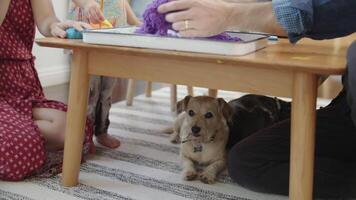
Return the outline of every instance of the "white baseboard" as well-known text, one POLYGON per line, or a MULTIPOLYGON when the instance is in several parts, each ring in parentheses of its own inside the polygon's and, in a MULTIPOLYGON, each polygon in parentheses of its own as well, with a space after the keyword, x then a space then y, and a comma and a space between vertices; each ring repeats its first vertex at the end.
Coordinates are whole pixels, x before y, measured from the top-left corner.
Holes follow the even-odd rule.
POLYGON ((43 87, 47 87, 67 83, 69 82, 70 73, 70 69, 69 66, 61 65, 59 66, 52 66, 44 68, 41 68, 37 70, 38 72, 39 78, 43 87))

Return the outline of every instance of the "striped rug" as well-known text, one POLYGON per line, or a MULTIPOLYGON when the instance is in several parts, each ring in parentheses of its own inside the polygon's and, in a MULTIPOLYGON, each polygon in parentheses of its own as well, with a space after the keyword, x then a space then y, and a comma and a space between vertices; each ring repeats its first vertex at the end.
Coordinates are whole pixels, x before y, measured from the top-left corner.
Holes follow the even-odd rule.
MULTIPOLYGON (((109 132, 121 140, 122 146, 115 150, 98 147, 96 155, 91 157, 82 165, 80 175, 80 186, 72 188, 65 188, 60 185, 60 175, 48 179, 32 178, 25 181, 16 183, 8 182, 0 182, 0 199, 19 200, 17 199, 30 200, 34 199, 49 200, 95 199, 102 200, 120 199, 127 200, 182 200, 186 199, 207 200, 278 200, 287 199, 287 197, 256 193, 245 189, 233 183, 226 172, 220 175, 217 183, 212 185, 203 184, 199 181, 186 182, 181 179, 181 167, 178 156, 179 147, 169 142, 168 135, 161 133, 161 130, 171 125, 176 115, 170 112, 169 89, 168 87, 153 92, 153 97, 147 98, 142 95, 135 98, 133 107, 127 107, 124 101, 113 105, 110 116, 111 122, 109 132)), ((219 96, 223 97, 228 100, 241 96, 242 93, 219 91, 219 96)), ((186 87, 178 86, 178 98, 183 98, 186 94, 186 87)), ((207 94, 206 89, 195 88, 195 95, 207 94)), ((328 101, 322 100, 319 105, 325 105, 328 101)))

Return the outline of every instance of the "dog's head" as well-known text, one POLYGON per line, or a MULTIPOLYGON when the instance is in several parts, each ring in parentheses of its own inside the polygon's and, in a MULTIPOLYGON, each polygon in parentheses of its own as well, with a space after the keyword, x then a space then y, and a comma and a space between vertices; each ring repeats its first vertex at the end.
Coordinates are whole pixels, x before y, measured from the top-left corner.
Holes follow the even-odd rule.
POLYGON ((219 136, 216 134, 228 134, 228 128, 227 123, 231 120, 232 114, 232 110, 230 106, 224 99, 220 98, 217 99, 212 97, 204 96, 199 96, 195 97, 187 96, 177 104, 177 109, 185 112, 186 116, 182 125, 181 138, 188 138, 198 139, 205 142, 213 140, 214 138, 219 136))

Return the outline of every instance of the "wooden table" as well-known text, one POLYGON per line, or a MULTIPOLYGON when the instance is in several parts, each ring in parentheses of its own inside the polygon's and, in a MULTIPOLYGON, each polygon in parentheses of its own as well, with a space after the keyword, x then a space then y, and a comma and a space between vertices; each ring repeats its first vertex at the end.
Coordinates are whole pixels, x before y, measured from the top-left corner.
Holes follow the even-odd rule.
POLYGON ((317 89, 324 77, 331 75, 339 75, 345 72, 347 47, 356 37, 351 36, 346 38, 319 42, 306 39, 294 46, 284 39, 271 43, 269 47, 254 53, 240 57, 212 55, 193 53, 166 51, 134 48, 93 45, 85 44, 80 41, 51 38, 39 39, 35 42, 41 46, 58 48, 73 49, 73 56, 72 63, 65 143, 62 184, 66 186, 77 186, 80 165, 87 104, 89 75, 102 75, 175 84, 191 85, 215 89, 220 89, 288 97, 292 97, 291 151, 290 186, 290 199, 297 200, 312 200, 315 135, 316 99, 317 89))

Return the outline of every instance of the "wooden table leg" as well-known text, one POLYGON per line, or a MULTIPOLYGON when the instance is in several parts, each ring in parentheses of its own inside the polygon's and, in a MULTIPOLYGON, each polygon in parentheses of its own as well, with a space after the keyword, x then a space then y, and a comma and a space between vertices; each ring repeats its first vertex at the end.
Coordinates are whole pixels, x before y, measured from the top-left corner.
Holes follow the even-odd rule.
POLYGON ((126 105, 128 106, 132 106, 133 102, 134 94, 135 96, 136 85, 137 81, 133 79, 129 79, 128 83, 128 87, 126 97, 126 105))
POLYGON ((88 96, 89 78, 87 64, 87 51, 75 50, 73 54, 72 66, 71 71, 71 79, 70 83, 69 96, 67 118, 65 138, 64 152, 63 169, 62 182, 63 186, 74 186, 78 184, 78 179, 81 161, 84 137, 84 133, 86 120, 87 102, 88 96))
POLYGON ((152 82, 151 81, 147 81, 146 85, 147 83, 145 91, 146 97, 152 97, 152 82))
POLYGON ((313 190, 313 184, 315 149, 316 102, 317 88, 317 79, 316 75, 304 73, 296 73, 294 77, 294 84, 293 95, 292 112, 291 135, 290 174, 289 197, 292 200, 312 200, 313 190))
POLYGON ((194 96, 194 90, 192 86, 187 86, 187 91, 188 95, 193 96, 194 96))
POLYGON ((208 89, 208 96, 216 98, 218 94, 218 90, 214 89, 208 89))
POLYGON ((172 84, 170 87, 170 101, 171 111, 174 112, 176 111, 177 97, 177 85, 172 84))

